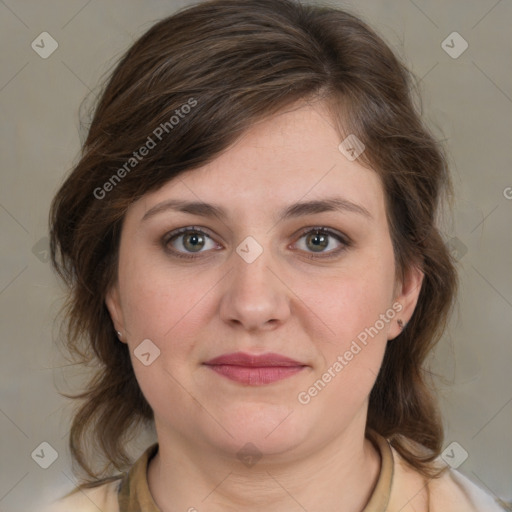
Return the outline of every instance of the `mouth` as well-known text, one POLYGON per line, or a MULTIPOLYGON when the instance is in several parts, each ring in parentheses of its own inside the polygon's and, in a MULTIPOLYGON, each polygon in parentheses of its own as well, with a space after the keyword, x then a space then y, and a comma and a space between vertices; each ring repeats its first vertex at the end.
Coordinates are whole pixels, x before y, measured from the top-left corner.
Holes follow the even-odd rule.
POLYGON ((269 384, 292 376, 304 370, 308 365, 278 354, 272 353, 257 355, 238 352, 227 354, 211 359, 203 364, 221 376, 240 383, 253 386, 269 384))

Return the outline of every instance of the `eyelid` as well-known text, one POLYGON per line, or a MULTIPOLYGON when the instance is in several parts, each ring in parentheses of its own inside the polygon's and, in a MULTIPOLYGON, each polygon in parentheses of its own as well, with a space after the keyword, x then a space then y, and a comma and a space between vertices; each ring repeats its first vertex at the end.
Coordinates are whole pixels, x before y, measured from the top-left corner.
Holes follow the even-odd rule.
MULTIPOLYGON (((305 235, 316 232, 324 233, 336 239, 342 244, 341 248, 335 249, 324 253, 320 252, 317 257, 313 251, 306 257, 312 259, 325 259, 337 257, 343 251, 347 249, 353 245, 351 238, 336 229, 318 225, 311 225, 303 228, 293 236, 295 240, 293 245, 305 235)), ((162 238, 161 241, 165 251, 170 253, 174 256, 191 260, 198 259, 203 252, 207 253, 210 251, 199 251, 196 253, 184 253, 173 249, 169 249, 168 245, 171 240, 189 232, 198 232, 205 235, 213 241, 215 241, 215 237, 211 233, 209 229, 197 226, 190 225, 167 232, 162 238)))
POLYGON ((206 228, 195 226, 187 226, 180 228, 175 229, 168 232, 161 238, 162 244, 166 247, 172 239, 177 238, 181 235, 185 234, 189 232, 198 232, 205 235, 212 240, 215 240, 215 236, 212 235, 210 231, 206 228))
POLYGON ((301 237, 306 234, 317 231, 321 232, 325 232, 333 236, 338 237, 345 243, 351 243, 351 239, 343 233, 335 229, 326 226, 316 225, 312 225, 301 229, 296 236, 301 237))

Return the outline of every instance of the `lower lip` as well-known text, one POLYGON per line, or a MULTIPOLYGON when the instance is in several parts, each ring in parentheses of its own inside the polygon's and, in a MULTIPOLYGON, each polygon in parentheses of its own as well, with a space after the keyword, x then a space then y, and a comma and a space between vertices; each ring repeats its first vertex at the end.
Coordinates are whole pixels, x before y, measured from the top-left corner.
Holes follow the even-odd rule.
POLYGON ((283 366, 261 367, 254 367, 230 365, 206 365, 211 369, 221 375, 231 380, 250 385, 262 385, 274 382, 290 377, 304 369, 304 366, 283 366))

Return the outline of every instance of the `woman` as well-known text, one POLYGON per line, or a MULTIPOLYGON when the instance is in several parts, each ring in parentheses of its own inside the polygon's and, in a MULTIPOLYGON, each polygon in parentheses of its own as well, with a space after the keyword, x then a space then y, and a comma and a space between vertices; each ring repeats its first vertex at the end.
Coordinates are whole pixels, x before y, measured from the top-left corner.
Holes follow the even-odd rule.
POLYGON ((457 293, 457 273, 435 221, 451 184, 442 150, 422 123, 411 96, 411 77, 386 44, 358 18, 332 7, 303 5, 290 0, 216 0, 197 4, 157 23, 131 47, 112 74, 97 107, 80 160, 57 194, 51 208, 51 245, 53 266, 70 287, 68 346, 99 369, 80 398, 84 401, 71 423, 70 453, 90 478, 50 509, 81 511, 249 511, 342 510, 346 512, 500 510, 493 500, 440 457, 444 441, 442 422, 423 362, 442 335, 457 293), (133 464, 125 447, 140 425, 154 427, 157 439, 133 464), (93 455, 102 454, 107 464, 103 474, 92 466, 93 455))

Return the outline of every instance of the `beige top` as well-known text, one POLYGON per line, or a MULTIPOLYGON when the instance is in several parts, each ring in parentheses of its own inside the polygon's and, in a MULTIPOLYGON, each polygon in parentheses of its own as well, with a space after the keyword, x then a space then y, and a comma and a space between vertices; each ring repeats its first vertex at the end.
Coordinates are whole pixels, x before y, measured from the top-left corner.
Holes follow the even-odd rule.
MULTIPOLYGON (((369 436, 381 454, 381 468, 379 478, 368 503, 362 512, 502 512, 506 509, 501 508, 493 498, 456 470, 448 469, 437 479, 427 480, 408 464, 389 443, 386 439, 375 432, 371 432, 369 436), (423 488, 429 492, 422 492, 423 488)), ((121 474, 118 478, 93 488, 69 494, 45 508, 42 512, 129 512, 161 512, 150 493, 147 478, 148 463, 158 450, 158 443, 149 446, 128 472, 121 474)))

